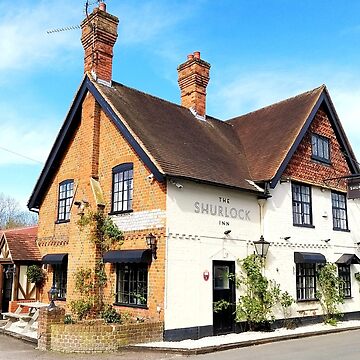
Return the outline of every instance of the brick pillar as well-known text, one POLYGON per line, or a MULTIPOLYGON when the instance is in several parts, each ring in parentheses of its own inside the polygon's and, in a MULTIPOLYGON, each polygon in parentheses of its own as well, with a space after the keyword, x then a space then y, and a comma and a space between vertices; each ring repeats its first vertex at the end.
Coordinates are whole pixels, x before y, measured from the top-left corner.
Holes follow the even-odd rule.
POLYGON ((45 307, 40 309, 40 314, 38 320, 38 349, 42 351, 51 350, 51 325, 54 324, 64 323, 65 309, 58 307, 51 309, 47 308, 49 307, 45 307))

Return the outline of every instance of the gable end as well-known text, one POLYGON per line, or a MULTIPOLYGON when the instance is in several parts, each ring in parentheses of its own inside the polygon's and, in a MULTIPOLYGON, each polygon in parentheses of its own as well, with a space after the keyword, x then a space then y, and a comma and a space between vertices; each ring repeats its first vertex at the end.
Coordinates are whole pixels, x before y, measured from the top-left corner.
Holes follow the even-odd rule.
POLYGON ((43 197, 45 194, 62 157, 65 148, 69 142, 76 127, 81 118, 82 107, 81 105, 88 91, 92 94, 105 113, 113 122, 119 131, 125 138, 144 163, 154 175, 155 178, 160 182, 164 181, 164 174, 161 173, 144 150, 126 127, 123 122, 89 79, 86 75, 76 95, 72 105, 62 127, 61 128, 38 180, 31 195, 27 205, 31 211, 36 211, 40 207, 43 197))
POLYGON ((353 152, 332 103, 330 98, 326 90, 323 90, 320 96, 308 117, 304 125, 279 168, 275 176, 271 181, 270 185, 272 189, 276 186, 294 154, 308 130, 318 111, 323 104, 326 112, 328 114, 329 120, 334 130, 336 137, 339 141, 340 146, 344 149, 345 157, 350 170, 353 175, 359 173, 359 167, 355 159, 355 156, 353 152))

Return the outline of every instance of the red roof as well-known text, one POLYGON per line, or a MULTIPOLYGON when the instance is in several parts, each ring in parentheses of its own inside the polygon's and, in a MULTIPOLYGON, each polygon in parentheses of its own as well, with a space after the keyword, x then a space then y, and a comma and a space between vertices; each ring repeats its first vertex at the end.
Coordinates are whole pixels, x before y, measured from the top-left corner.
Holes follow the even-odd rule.
POLYGON ((11 259, 14 261, 41 261, 41 256, 36 242, 37 236, 37 226, 24 228, 12 229, 4 231, 2 235, 6 239, 10 252, 11 259))

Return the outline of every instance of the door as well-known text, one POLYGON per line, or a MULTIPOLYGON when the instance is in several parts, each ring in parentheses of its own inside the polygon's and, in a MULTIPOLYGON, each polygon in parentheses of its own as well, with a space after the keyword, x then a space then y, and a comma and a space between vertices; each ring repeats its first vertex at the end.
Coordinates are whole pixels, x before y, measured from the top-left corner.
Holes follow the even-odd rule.
POLYGON ((222 308, 221 310, 213 311, 213 327, 214 335, 224 334, 229 333, 234 331, 235 311, 235 283, 233 277, 229 276, 229 274, 235 274, 235 261, 213 261, 213 302, 215 304, 222 300, 230 304, 227 308, 222 308))
POLYGON ((2 289, 3 291, 2 298, 1 311, 4 312, 8 312, 9 310, 9 303, 11 300, 12 293, 13 275, 12 268, 13 270, 13 266, 12 264, 10 265, 3 265, 3 274, 2 272, 3 280, 2 285, 3 285, 2 289))

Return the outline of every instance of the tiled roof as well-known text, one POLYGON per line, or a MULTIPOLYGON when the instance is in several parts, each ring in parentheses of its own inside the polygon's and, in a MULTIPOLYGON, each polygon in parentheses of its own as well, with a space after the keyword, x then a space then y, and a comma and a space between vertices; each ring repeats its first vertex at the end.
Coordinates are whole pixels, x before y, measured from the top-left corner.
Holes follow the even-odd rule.
POLYGON ((188 178, 256 191, 256 188, 245 181, 251 179, 248 169, 243 148, 231 125, 211 117, 207 117, 206 121, 196 119, 188 109, 114 82, 112 87, 96 84, 109 104, 111 104, 130 129, 134 133, 154 159, 164 174, 171 176, 188 178))
POLYGON ((271 180, 274 176, 300 133, 304 125, 325 87, 324 85, 315 89, 258 110, 235 118, 227 121, 232 125, 243 145, 250 169, 251 177, 254 181, 271 180))
POLYGON ((177 177, 224 186, 234 187, 250 191, 259 192, 260 188, 254 186, 252 182, 271 181, 271 186, 275 186, 278 179, 306 131, 320 105, 324 103, 329 112, 330 117, 339 141, 347 154, 347 160, 352 173, 358 173, 359 169, 353 152, 342 127, 325 86, 323 85, 315 89, 245 115, 224 121, 207 116, 205 121, 198 119, 186 108, 114 82, 111 87, 97 83, 90 76, 86 75, 72 105, 29 201, 28 208, 39 208, 47 188, 51 182, 56 168, 60 165, 64 150, 69 144, 80 118, 80 107, 85 94, 90 91, 120 131, 160 182, 165 177, 177 177))
POLYGON ((7 230, 3 232, 3 236, 5 236, 10 252, 13 261, 41 261, 41 257, 36 241, 37 236, 37 232, 38 226, 32 227, 7 230))

